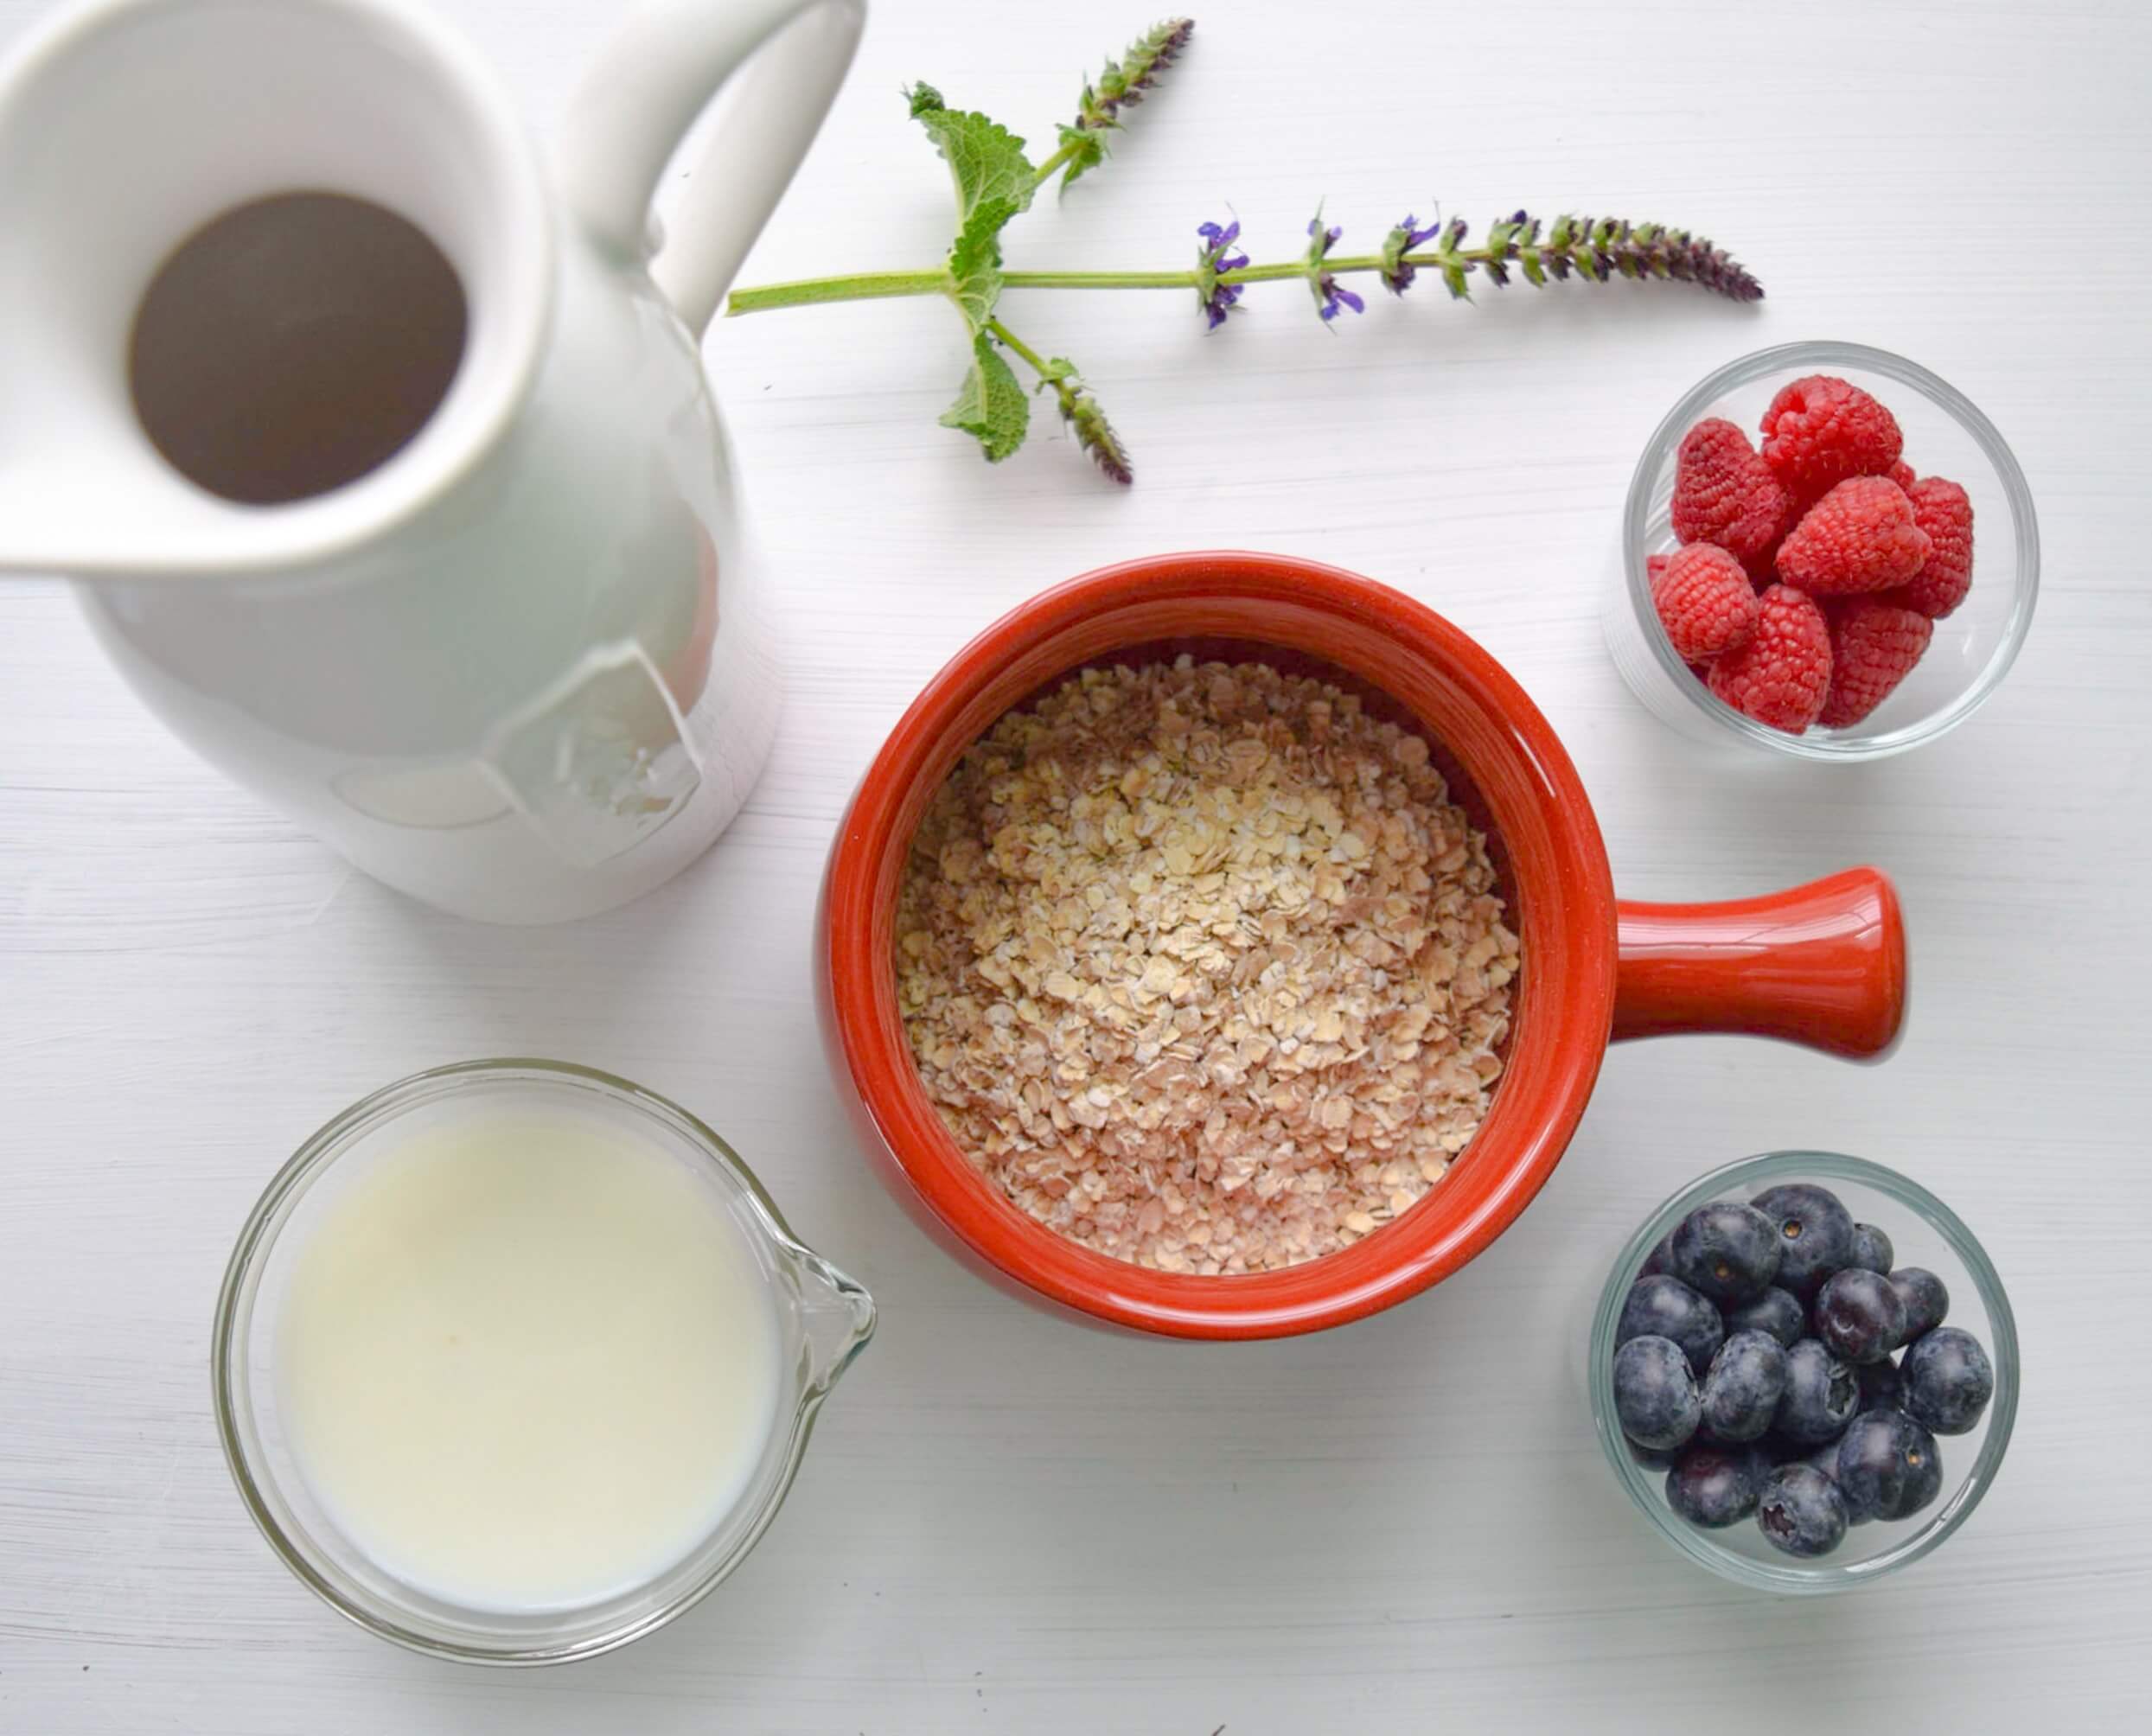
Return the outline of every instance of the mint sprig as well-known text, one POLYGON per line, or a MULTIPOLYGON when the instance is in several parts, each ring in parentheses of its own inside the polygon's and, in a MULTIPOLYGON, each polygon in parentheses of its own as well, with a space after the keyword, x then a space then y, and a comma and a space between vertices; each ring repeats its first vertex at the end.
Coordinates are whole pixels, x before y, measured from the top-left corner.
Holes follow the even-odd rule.
POLYGON ((1306 246, 1285 259, 1256 265, 1237 251, 1240 224, 1203 223, 1194 267, 1160 271, 1006 271, 999 239, 1007 224, 1030 208, 1037 188, 1059 173, 1063 191, 1107 159, 1106 140, 1190 43, 1194 23, 1180 18, 1154 26, 1083 87, 1075 120, 1059 127, 1057 150, 1038 165, 1029 161, 1025 140, 980 112, 951 109, 934 86, 919 82, 906 93, 910 110, 948 164, 955 194, 957 228, 943 264, 936 269, 829 277, 733 290, 729 316, 844 300, 936 294, 948 297, 964 321, 972 358, 960 393, 940 421, 975 437, 987 462, 999 463, 1020 448, 1029 429, 1028 399, 1006 356, 1013 356, 1037 375, 1037 390, 1052 390, 1062 418, 1103 474, 1123 484, 1133 478, 1127 449, 1070 361, 1043 355, 1009 329, 998 310, 1009 288, 1193 289, 1210 329, 1223 329, 1249 284, 1297 280, 1334 331, 1344 312, 1362 313, 1363 299, 1338 279, 1370 271, 1402 297, 1424 266, 1439 277, 1453 298, 1470 301, 1473 278, 1499 289, 1518 276, 1536 289, 1577 277, 1599 284, 1617 278, 1690 283, 1738 303, 1760 301, 1763 286, 1721 248, 1684 230, 1619 219, 1561 216, 1547 227, 1523 209, 1493 224, 1482 245, 1468 247, 1462 218, 1420 227, 1410 215, 1388 232, 1376 252, 1346 256, 1334 251, 1344 229, 1315 218, 1306 246))

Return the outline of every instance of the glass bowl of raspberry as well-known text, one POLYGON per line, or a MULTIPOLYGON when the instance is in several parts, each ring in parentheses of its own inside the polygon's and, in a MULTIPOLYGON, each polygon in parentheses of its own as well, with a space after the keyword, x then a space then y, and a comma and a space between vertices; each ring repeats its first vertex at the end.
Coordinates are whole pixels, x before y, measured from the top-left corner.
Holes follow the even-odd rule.
POLYGON ((1605 633, 1617 668, 1653 714, 1689 737, 1823 761, 1868 760, 1902 752, 1939 737, 1970 715, 2002 681, 2028 630, 2038 589, 2039 537, 2030 488, 2002 434, 1967 398, 1925 367, 1888 352, 1848 343, 1806 341, 1753 353, 1714 371, 1676 402, 1644 446, 1627 495, 1621 561, 1603 603, 1605 633))
POLYGON ((1791 1150, 1743 1158, 1695 1178, 1642 1221, 1612 1261, 1590 1328, 1587 1383, 1596 1430, 1611 1471, 1652 1530, 1688 1560, 1741 1586, 1787 1595, 1825 1593, 1863 1586, 1927 1556, 1964 1525, 1996 1478, 2012 1434, 2021 1386, 2020 1350, 2011 1306, 2000 1274, 1970 1228, 1927 1188, 1881 1164, 1841 1153, 1791 1150), (1625 1395, 1619 1352, 1641 1332, 1676 1334, 1672 1356, 1703 1363, 1702 1421, 1687 1442, 1658 1452, 1632 1439, 1634 1393, 1625 1395), (1710 1240, 1692 1228, 1748 1215, 1761 1215, 1766 1235, 1786 1249, 1829 1246, 1831 1215, 1855 1234, 1847 1248, 1794 1276, 1792 1254, 1784 1254, 1761 1295, 1747 1302, 1694 1292, 1676 1273, 1709 1284, 1710 1240), (1877 1265, 1889 1268, 1885 1282, 1925 1310, 1923 1320, 1899 1313, 1888 1337, 1862 1350, 1824 1341, 1846 1323, 1826 1318, 1839 1283, 1854 1297, 1877 1265), (1785 1347, 1786 1379, 1766 1401, 1761 1433, 1730 1425, 1740 1407, 1736 1368, 1759 1331, 1785 1347), (1804 1537, 1768 1522, 1766 1507, 1800 1506, 1803 1496, 1822 1497, 1823 1535, 1804 1537), (1977 1346, 1982 1386, 1969 1394, 1949 1385, 1949 1354, 1970 1343, 1977 1346), (1918 1463, 1879 1470, 1869 1450, 1881 1442, 1913 1450, 1893 1456, 1918 1463), (1726 1420, 1738 1444, 1715 1436, 1712 1422, 1726 1420), (1826 1493, 1801 1465, 1836 1487, 1826 1493))

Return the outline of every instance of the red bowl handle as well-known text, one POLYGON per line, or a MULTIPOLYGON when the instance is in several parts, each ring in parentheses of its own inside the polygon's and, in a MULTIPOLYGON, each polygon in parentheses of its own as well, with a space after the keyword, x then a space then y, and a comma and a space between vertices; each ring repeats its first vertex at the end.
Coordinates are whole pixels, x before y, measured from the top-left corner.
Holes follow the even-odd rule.
POLYGON ((1881 1059, 1901 1029, 1906 1004, 1907 969, 1904 925, 1894 887, 1879 870, 1864 865, 1782 891, 1747 899, 1700 904, 1618 903, 1619 960, 1612 1036, 1617 1040, 1676 1032, 1746 1033, 1793 1041, 1850 1058, 1881 1059))

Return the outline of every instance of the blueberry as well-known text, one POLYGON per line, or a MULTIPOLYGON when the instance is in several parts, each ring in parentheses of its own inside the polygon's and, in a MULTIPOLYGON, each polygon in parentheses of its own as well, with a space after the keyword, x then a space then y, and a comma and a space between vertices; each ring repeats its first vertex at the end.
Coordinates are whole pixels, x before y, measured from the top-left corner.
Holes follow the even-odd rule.
POLYGON ((1784 1346, 1790 1346, 1806 1333, 1805 1312, 1798 1299, 1787 1291, 1773 1286, 1755 1299, 1723 1312, 1724 1326, 1728 1334, 1741 1331, 1764 1331, 1784 1346))
POLYGON ((1853 1255, 1850 1267, 1881 1274, 1888 1274, 1893 1266, 1893 1245, 1887 1235, 1876 1226, 1856 1222, 1854 1227, 1853 1255))
POLYGON ((1617 1414, 1625 1434, 1642 1446, 1664 1451, 1681 1446, 1696 1432, 1702 1411, 1695 1383, 1683 1350, 1671 1339, 1647 1334, 1625 1342, 1616 1350, 1613 1364, 1613 1394, 1617 1414))
POLYGON ((1898 1367, 1887 1357, 1878 1362, 1859 1366, 1855 1371, 1860 1394, 1856 1414, 1863 1414, 1873 1412, 1902 1410, 1902 1382, 1898 1367))
POLYGON ((1723 1341, 1724 1327, 1718 1312, 1709 1301, 1672 1276, 1658 1274, 1637 1280, 1625 1299, 1618 1325, 1616 1342, 1618 1346, 1642 1335, 1652 1335, 1670 1338, 1683 1349, 1695 1375, 1701 1376, 1723 1341))
POLYGON ((1737 1202, 1715 1202, 1689 1213, 1670 1235, 1670 1269, 1673 1275, 1720 1305, 1749 1300, 1763 1292, 1777 1273, 1782 1257, 1776 1225, 1761 1213, 1737 1202))
POLYGON ((1672 1235, 1670 1231, 1652 1248, 1639 1269, 1638 1278, 1671 1273, 1672 1269, 1670 1261, 1670 1248, 1672 1235))
POLYGON ((1905 1337, 1908 1343, 1934 1330, 1946 1317, 1949 1305, 1948 1291, 1940 1279, 1929 1270, 1906 1267, 1889 1273, 1891 1286, 1898 1292, 1908 1315, 1905 1337))
POLYGON ((1784 1552, 1801 1557, 1816 1557, 1830 1553, 1842 1540, 1849 1522, 1845 1502, 1836 1484, 1808 1465, 1797 1463, 1781 1466, 1769 1475, 1759 1495, 1757 1509, 1758 1526, 1768 1541, 1784 1552))
POLYGON ((1883 1361, 1901 1343, 1906 1323, 1904 1305, 1887 1278, 1868 1269, 1849 1268, 1829 1278, 1819 1292, 1814 1312, 1817 1334, 1833 1351, 1849 1363, 1863 1364, 1883 1361))
POLYGON ((1659 1449, 1645 1447, 1625 1437, 1625 1445, 1632 1461, 1647 1471, 1664 1471, 1671 1468, 1680 1455, 1680 1449, 1659 1449))
POLYGON ((1817 1446, 1807 1448, 1798 1455, 1798 1459, 1833 1481, 1837 1480, 1837 1456, 1842 1436, 1817 1446))
POLYGON ((1670 1508, 1695 1525, 1717 1529, 1734 1523, 1754 1511, 1762 1484, 1772 1467, 1750 1448, 1697 1444, 1688 1447, 1666 1476, 1665 1496, 1670 1508))
POLYGON ((1811 1298, 1827 1278, 1852 1262, 1855 1224, 1844 1205, 1829 1190, 1811 1184, 1792 1184, 1772 1188, 1756 1197, 1753 1205, 1778 1227, 1782 1257, 1775 1282, 1804 1299, 1811 1298))
POLYGON ((1855 1413, 1860 1390, 1853 1369, 1817 1339, 1802 1339, 1787 1351, 1787 1382, 1775 1417, 1775 1426, 1783 1436, 1796 1443, 1813 1446, 1836 1438, 1855 1413))
POLYGON ((1919 1337, 1907 1349, 1900 1368, 1906 1412, 1917 1420, 1940 1435, 1968 1433, 1978 1421, 1994 1390, 1993 1369, 1984 1350, 1972 1336, 1955 1327, 1941 1327, 1919 1337))
POLYGON ((1776 1339, 1761 1331, 1747 1331, 1731 1334, 1710 1363, 1700 1393, 1703 1428, 1721 1442, 1749 1442, 1761 1436, 1771 1425, 1787 1382, 1787 1351, 1776 1339))
POLYGON ((1897 1516, 1925 1459, 1932 1458, 1932 1436, 1912 1419, 1894 1411, 1878 1411, 1855 1416, 1836 1445, 1834 1476, 1846 1501, 1849 1521, 1857 1524, 1874 1519, 1897 1516))
POLYGON ((1944 1473, 1942 1457, 1934 1435, 1925 1426, 1907 1418, 1915 1442, 1908 1455, 1908 1474, 1897 1504, 1880 1516, 1893 1520, 1912 1517, 1932 1503, 1940 1491, 1944 1473))

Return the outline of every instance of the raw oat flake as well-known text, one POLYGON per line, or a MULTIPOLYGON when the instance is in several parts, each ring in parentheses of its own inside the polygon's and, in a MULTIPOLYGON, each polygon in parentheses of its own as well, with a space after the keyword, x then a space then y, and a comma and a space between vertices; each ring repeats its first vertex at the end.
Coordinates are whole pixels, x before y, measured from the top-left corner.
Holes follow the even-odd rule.
POLYGON ((1272 1270, 1342 1249, 1404 1212, 1435 1184, 1483 1120, 1497 1075, 1519 957, 1483 836, 1453 802, 1421 737, 1367 716, 1354 695, 1266 667, 1182 659, 1170 665, 1086 670, 1033 705, 1008 714, 967 752, 932 801, 911 846, 898 903, 895 962, 904 1024, 926 1091, 961 1150, 1017 1206, 1054 1230, 1109 1255, 1168 1272, 1215 1274, 1272 1270))

